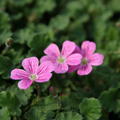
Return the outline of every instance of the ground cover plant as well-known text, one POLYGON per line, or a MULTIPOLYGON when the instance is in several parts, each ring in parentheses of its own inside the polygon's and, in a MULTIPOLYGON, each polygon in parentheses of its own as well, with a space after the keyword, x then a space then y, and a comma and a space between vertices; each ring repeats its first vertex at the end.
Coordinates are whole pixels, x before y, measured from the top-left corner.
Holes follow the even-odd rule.
POLYGON ((0 120, 120 120, 120 49, 120 0, 0 0, 0 120), (27 73, 31 72, 30 76, 26 77, 31 80, 28 86, 22 82, 22 77, 20 81, 16 80, 20 71, 14 71, 16 70, 23 69, 21 64, 24 60, 25 67, 23 66, 27 73), (56 46, 60 48, 56 58, 60 64, 66 62, 66 67, 57 67, 55 68, 56 64, 50 59, 55 57, 47 52, 50 52, 50 45, 54 45, 52 47, 53 52, 56 52, 56 46), (91 48, 95 50, 91 54, 88 49, 85 53, 87 53, 85 60, 83 52, 85 47, 81 47, 86 42, 96 44, 96 50, 93 45, 91 48), (64 49, 64 42, 71 42, 77 46, 75 51, 72 51, 72 48, 64 49), (86 59, 91 59, 92 54, 102 55, 87 64, 86 59), (83 65, 84 64, 90 67, 89 71, 82 71, 83 65), (32 73, 36 72, 36 67, 40 68, 37 75, 32 73), (34 65, 31 69, 29 64, 31 60, 34 65), (66 52, 62 52, 62 49, 69 50, 66 52), (41 79, 36 79, 39 75, 41 79), (78 46, 82 48, 80 51, 78 46), (46 60, 46 56, 50 60, 46 60), (29 69, 25 69, 27 65, 29 69), (71 50, 72 52, 68 54, 71 50), (98 60, 97 62, 93 61, 98 60))

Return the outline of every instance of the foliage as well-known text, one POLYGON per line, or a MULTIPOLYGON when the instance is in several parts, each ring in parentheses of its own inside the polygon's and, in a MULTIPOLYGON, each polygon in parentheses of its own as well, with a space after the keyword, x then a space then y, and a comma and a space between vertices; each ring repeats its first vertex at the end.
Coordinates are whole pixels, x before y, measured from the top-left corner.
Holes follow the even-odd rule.
POLYGON ((84 99, 80 105, 80 109, 81 113, 85 116, 87 120, 96 120, 100 118, 101 114, 101 105, 99 101, 100 100, 98 100, 94 98, 87 98, 89 99, 84 99))
POLYGON ((120 0, 0 0, 0 119, 3 120, 53 120, 108 120, 115 120, 120 119, 120 59, 120 13, 120 0), (66 40, 70 40, 75 42, 80 45, 82 41, 86 39, 92 41, 96 42, 97 46, 97 51, 103 53, 105 57, 104 65, 100 67, 95 68, 91 75, 85 76, 79 76, 75 73, 70 74, 58 75, 54 74, 53 78, 47 83, 35 84, 29 89, 25 91, 17 89, 17 82, 10 79, 10 72, 13 68, 17 67, 19 68, 23 58, 31 56, 36 56, 39 58, 44 55, 43 51, 50 43, 55 42, 59 46, 61 46, 61 43, 66 40), (49 89, 52 87, 52 91, 49 89))

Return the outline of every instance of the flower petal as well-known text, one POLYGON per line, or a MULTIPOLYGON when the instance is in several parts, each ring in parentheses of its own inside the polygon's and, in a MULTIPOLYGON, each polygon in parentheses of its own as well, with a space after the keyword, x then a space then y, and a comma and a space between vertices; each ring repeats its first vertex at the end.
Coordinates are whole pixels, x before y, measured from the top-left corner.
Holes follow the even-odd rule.
POLYGON ((77 66, 69 66, 69 68, 68 72, 70 73, 75 71, 78 70, 79 66, 80 65, 75 65, 77 66))
POLYGON ((37 57, 31 57, 29 58, 25 58, 22 63, 23 68, 28 72, 31 73, 36 73, 36 72, 38 68, 39 61, 37 57))
POLYGON ((56 63, 55 66, 55 70, 53 70, 57 73, 64 73, 68 71, 68 67, 67 63, 63 63, 63 64, 56 63))
POLYGON ((77 73, 79 75, 86 75, 90 74, 92 70, 92 66, 90 65, 81 65, 78 70, 77 73))
POLYGON ((32 83, 32 81, 25 79, 26 80, 22 80, 18 82, 18 87, 21 89, 26 89, 30 87, 32 83))
POLYGON ((47 61, 50 62, 55 63, 57 58, 58 57, 54 57, 44 56, 40 59, 40 63, 47 62, 47 61))
POLYGON ((52 63, 48 61, 41 63, 39 67, 38 68, 37 74, 40 74, 52 72, 54 69, 54 67, 52 63))
POLYGON ((80 54, 74 54, 70 55, 67 59, 67 64, 70 65, 76 65, 80 64, 82 57, 80 54))
POLYGON ((95 52, 96 48, 96 44, 93 42, 88 41, 84 41, 81 46, 81 49, 86 51, 87 54, 91 54, 95 52))
POLYGON ((40 63, 42 63, 48 61, 50 61, 49 57, 47 56, 43 56, 42 58, 41 56, 40 63))
POLYGON ((76 47, 75 43, 67 40, 67 41, 64 42, 62 48, 62 55, 66 57, 70 55, 72 53, 73 53, 76 47))
POLYGON ((80 53, 80 48, 77 44, 74 52, 75 53, 80 53))
POLYGON ((21 69, 13 69, 11 72, 11 77, 10 75, 11 79, 18 80, 24 79, 28 78, 28 73, 25 71, 21 69))
POLYGON ((60 55, 60 52, 58 46, 55 44, 53 43, 49 45, 44 51, 45 54, 49 56, 53 56, 51 57, 55 56, 56 57, 60 55))
POLYGON ((90 64, 95 66, 99 66, 99 65, 103 64, 104 56, 102 54, 96 53, 92 55, 90 59, 90 64))
POLYGON ((51 79, 52 75, 51 73, 42 73, 44 74, 39 74, 38 79, 34 81, 42 83, 43 82, 47 82, 51 79))

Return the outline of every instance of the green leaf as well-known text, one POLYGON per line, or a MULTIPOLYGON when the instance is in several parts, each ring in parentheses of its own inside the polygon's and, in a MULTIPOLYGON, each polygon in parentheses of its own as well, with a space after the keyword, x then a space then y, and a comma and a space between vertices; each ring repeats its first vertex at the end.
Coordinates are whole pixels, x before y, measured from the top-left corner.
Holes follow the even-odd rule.
POLYGON ((20 115, 21 111, 20 108, 19 110, 20 105, 19 101, 16 96, 12 96, 9 92, 3 91, 1 92, 0 93, 0 107, 4 107, 2 108, 7 107, 10 114, 11 115, 20 115))
POLYGON ((107 46, 105 47, 107 51, 111 52, 116 51, 118 50, 119 52, 119 47, 117 46, 120 46, 120 42, 119 44, 118 40, 119 42, 120 32, 118 28, 117 30, 115 26, 109 26, 107 33, 106 31, 106 35, 105 38, 106 36, 105 43, 107 43, 107 46), (109 42, 110 41, 112 42, 109 42))
POLYGON ((45 92, 48 88, 50 86, 50 82, 48 82, 40 84, 40 88, 42 92, 45 92))
POLYGON ((100 41, 106 38, 104 38, 105 36, 107 31, 106 30, 108 26, 107 25, 107 20, 111 17, 112 13, 109 11, 107 12, 105 12, 105 13, 101 15, 96 17, 94 20, 94 32, 93 32, 95 40, 96 40, 98 48, 101 47, 102 47, 102 45, 100 41), (99 22, 97 21, 100 20, 99 22))
POLYGON ((1 0, 0 3, 1 1, 0 6, 1 10, 4 10, 5 9, 6 1, 7 0, 1 0))
POLYGON ((50 111, 49 112, 43 111, 45 112, 41 111, 41 107, 40 106, 38 107, 33 107, 28 111, 26 115, 26 119, 31 120, 47 120, 48 117, 49 119, 48 120, 52 119, 51 120, 53 119, 50 117, 54 117, 49 115, 52 114, 50 115, 54 114, 50 111))
POLYGON ((39 103, 36 104, 32 107, 30 109, 26 114, 26 118, 30 120, 34 120, 32 119, 39 120, 48 120, 46 119, 50 120, 53 116, 55 114, 51 111, 57 110, 61 107, 60 106, 57 100, 57 99, 54 98, 50 96, 46 97, 43 99, 37 102, 39 103))
POLYGON ((67 4, 67 8, 70 12, 83 9, 84 5, 85 7, 85 2, 84 1, 86 0, 82 1, 72 1, 67 4))
POLYGON ((1 109, 0 110, 0 119, 3 120, 10 120, 10 117, 8 109, 5 107, 1 109))
POLYGON ((57 16, 50 21, 50 25, 53 29, 58 30, 64 30, 69 24, 69 17, 67 16, 61 15, 59 15, 57 16))
POLYGON ((81 114, 83 114, 87 120, 98 120, 100 118, 101 114, 101 105, 98 99, 94 98, 86 98, 85 100, 84 98, 80 105, 79 108, 80 106, 80 110, 81 114))
POLYGON ((31 0, 9 0, 9 4, 15 6, 20 7, 18 6, 22 7, 26 5, 27 4, 31 3, 33 1, 31 0))
POLYGON ((10 58, 0 55, 0 63, 3 63, 1 64, 0 65, 0 74, 2 74, 3 76, 3 74, 7 76, 8 78, 9 74, 9 73, 12 67, 12 62, 10 58))
POLYGON ((49 45, 51 41, 54 41, 54 34, 52 30, 52 29, 45 25, 41 24, 42 25, 37 26, 35 31, 35 35, 33 39, 29 41, 28 40, 28 45, 31 49, 30 53, 33 55, 33 54, 38 56, 42 56, 43 55, 43 51, 47 46, 48 45, 49 45))
POLYGON ((119 93, 120 88, 110 88, 110 89, 103 92, 100 97, 100 100, 104 108, 110 112, 115 112, 116 113, 120 112, 120 91, 119 93))
POLYGON ((9 15, 6 13, 2 11, 0 11, 0 19, 1 17, 0 24, 0 31, 4 29, 9 29, 10 27, 10 23, 9 25, 10 20, 9 15))
POLYGON ((56 110, 60 108, 60 104, 58 100, 58 99, 55 98, 51 96, 48 96, 44 98, 45 99, 40 100, 38 104, 41 108, 41 111, 49 111, 56 110))
POLYGON ((79 113, 70 111, 71 112, 64 112, 60 113, 56 116, 56 120, 82 120, 82 117, 79 113))
POLYGON ((78 104, 79 104, 82 98, 81 95, 82 94, 78 92, 74 93, 75 92, 67 91, 69 92, 65 94, 71 94, 69 95, 65 95, 61 96, 61 100, 62 106, 63 108, 69 110, 70 109, 74 109, 78 110, 79 108, 78 104))
POLYGON ((87 0, 76 0, 68 2, 68 4, 66 6, 66 14, 70 16, 78 17, 78 15, 81 16, 79 15, 84 8, 85 8, 88 3, 87 0))
POLYGON ((44 12, 48 12, 53 10, 55 8, 56 4, 54 0, 37 0, 36 6, 34 10, 35 14, 36 12, 38 16, 39 14, 39 16, 43 14, 44 12))
POLYGON ((19 101, 19 103, 22 107, 22 105, 26 105, 28 102, 28 101, 30 98, 32 94, 33 90, 33 88, 31 87, 28 89, 24 91, 19 89, 16 85, 14 85, 9 88, 8 89, 8 90, 11 94, 11 96, 16 96, 19 101))
POLYGON ((6 42, 8 38, 10 38, 12 34, 10 29, 11 27, 10 23, 9 25, 10 20, 9 15, 7 13, 0 11, 0 19, 1 17, 0 24, 0 44, 2 44, 6 42))
POLYGON ((113 10, 116 11, 120 11, 120 1, 118 0, 110 0, 108 4, 108 7, 113 10))
POLYGON ((19 116, 21 114, 21 110, 20 107, 24 105, 28 104, 28 101, 32 94, 31 94, 33 89, 31 88, 27 89, 29 90, 23 91, 17 88, 16 84, 15 86, 13 86, 9 88, 5 91, 0 92, 0 107, 4 108, 5 106, 8 110, 10 115, 16 116, 14 115, 19 116))
POLYGON ((30 25, 32 26, 27 27, 26 29, 22 29, 18 31, 15 35, 16 35, 16 37, 15 41, 18 43, 24 44, 28 42, 29 41, 27 40, 32 41, 34 36, 35 36, 34 30, 34 26, 30 25))

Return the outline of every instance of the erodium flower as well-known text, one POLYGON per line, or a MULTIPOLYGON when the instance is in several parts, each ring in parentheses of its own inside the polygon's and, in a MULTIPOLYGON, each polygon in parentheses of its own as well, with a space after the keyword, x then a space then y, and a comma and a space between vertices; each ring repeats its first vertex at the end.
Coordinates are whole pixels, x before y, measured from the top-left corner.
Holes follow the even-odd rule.
POLYGON ((102 54, 98 53, 94 53, 96 49, 96 44, 93 42, 88 41, 84 41, 81 46, 81 48, 77 47, 77 51, 76 52, 81 54, 82 56, 81 63, 79 65, 70 67, 69 72, 73 72, 73 71, 77 70, 77 74, 80 75, 86 75, 90 74, 92 70, 92 66, 98 66, 102 64, 104 59, 104 56, 102 54))
POLYGON ((49 61, 53 64, 54 70, 57 73, 66 73, 68 70, 70 65, 71 66, 72 66, 80 64, 82 56, 80 54, 76 53, 73 54, 74 51, 76 47, 76 44, 73 42, 67 40, 67 41, 64 42, 62 48, 61 53, 57 45, 53 43, 48 46, 44 51, 44 52, 46 55, 47 56, 43 56, 40 61, 42 62, 40 63, 46 62, 44 61, 49 61))
POLYGON ((35 57, 29 57, 31 58, 26 58, 22 61, 22 65, 24 69, 25 70, 21 69, 17 69, 17 68, 12 70, 11 73, 11 79, 18 80, 22 80, 18 82, 18 87, 21 89, 26 89, 30 87, 33 82, 37 82, 40 83, 49 81, 52 76, 51 72, 53 71, 53 65, 52 67, 51 63, 47 62, 41 63, 39 66, 39 60, 35 57))

